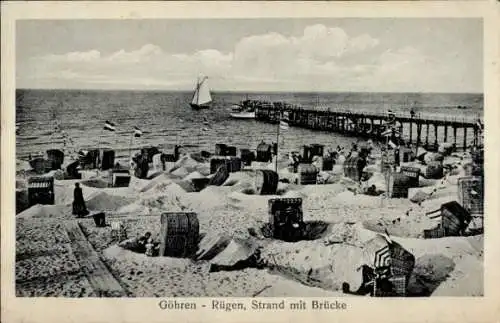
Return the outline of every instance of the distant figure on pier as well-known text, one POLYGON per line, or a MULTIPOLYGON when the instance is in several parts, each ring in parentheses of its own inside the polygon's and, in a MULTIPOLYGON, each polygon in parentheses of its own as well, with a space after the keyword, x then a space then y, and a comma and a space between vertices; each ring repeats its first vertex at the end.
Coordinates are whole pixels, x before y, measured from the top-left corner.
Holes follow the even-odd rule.
POLYGON ((89 214, 89 211, 87 210, 83 196, 82 190, 80 187, 79 183, 75 183, 74 196, 74 200, 72 206, 73 210, 72 214, 77 216, 75 217, 82 217, 89 214))
POLYGON ((415 112, 413 108, 411 108, 410 112, 411 118, 414 118, 415 116, 415 112))

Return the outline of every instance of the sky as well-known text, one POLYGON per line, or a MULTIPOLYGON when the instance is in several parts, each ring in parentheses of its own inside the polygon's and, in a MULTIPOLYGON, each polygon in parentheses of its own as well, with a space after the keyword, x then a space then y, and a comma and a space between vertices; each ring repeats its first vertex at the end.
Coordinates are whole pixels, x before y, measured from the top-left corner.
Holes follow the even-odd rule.
POLYGON ((126 89, 143 90, 192 90, 199 76, 206 76, 213 91, 260 91, 445 92, 483 93, 483 42, 482 19, 468 18, 344 18, 325 19, 251 19, 75 20, 21 20, 16 23, 16 88, 126 89))

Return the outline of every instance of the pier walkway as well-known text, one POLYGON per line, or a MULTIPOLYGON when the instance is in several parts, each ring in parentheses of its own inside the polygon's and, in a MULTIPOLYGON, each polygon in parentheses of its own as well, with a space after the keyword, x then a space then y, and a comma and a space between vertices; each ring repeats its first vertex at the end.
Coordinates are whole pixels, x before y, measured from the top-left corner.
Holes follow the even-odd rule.
POLYGON ((467 137, 472 134, 473 145, 479 144, 481 126, 478 123, 478 118, 473 116, 450 117, 444 116, 423 116, 419 114, 401 113, 381 113, 366 111, 351 111, 340 109, 333 109, 325 107, 306 108, 282 102, 272 102, 256 101, 254 105, 256 113, 256 120, 271 123, 278 123, 284 112, 288 112, 288 124, 292 126, 310 129, 335 132, 353 136, 377 139, 383 139, 382 133, 388 129, 388 124, 393 124, 407 143, 414 143, 421 146, 437 149, 439 139, 438 132, 442 137, 442 142, 450 142, 455 144, 457 148, 461 147, 465 149, 468 145, 467 137), (461 131, 463 142, 457 143, 457 131, 461 131), (429 142, 429 134, 432 129, 434 133, 434 142, 429 142))

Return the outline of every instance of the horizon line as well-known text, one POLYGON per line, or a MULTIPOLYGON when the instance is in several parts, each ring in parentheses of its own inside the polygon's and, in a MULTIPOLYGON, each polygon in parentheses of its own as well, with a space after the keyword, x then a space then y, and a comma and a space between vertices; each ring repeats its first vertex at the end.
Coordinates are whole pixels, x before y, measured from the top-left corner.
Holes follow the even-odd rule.
MULTIPOLYGON (((469 94, 484 95, 484 91, 480 92, 447 92, 419 91, 415 92, 405 91, 318 91, 312 90, 308 91, 304 90, 249 90, 211 90, 212 93, 235 93, 250 94, 295 93, 316 93, 320 94, 333 93, 386 93, 409 94, 469 94)), ((85 91, 104 92, 108 91, 133 92, 193 92, 193 89, 178 90, 180 89, 130 89, 118 88, 114 89, 90 88, 16 88, 15 91, 22 90, 54 91, 85 91)))

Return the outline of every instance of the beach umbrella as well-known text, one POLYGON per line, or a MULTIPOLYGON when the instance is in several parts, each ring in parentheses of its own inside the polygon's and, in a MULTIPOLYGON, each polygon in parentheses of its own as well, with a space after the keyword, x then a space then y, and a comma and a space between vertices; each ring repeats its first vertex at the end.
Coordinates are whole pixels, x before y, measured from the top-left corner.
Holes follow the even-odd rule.
POLYGON ((407 283, 415 265, 415 257, 398 243, 392 240, 386 235, 377 234, 377 236, 364 243, 363 250, 363 260, 366 265, 376 270, 382 270, 383 274, 390 274, 398 276, 405 276, 407 280, 407 283), (390 269, 389 273, 384 270, 390 269))
POLYGON ((387 240, 383 235, 377 234, 375 237, 369 240, 364 244, 363 249, 363 259, 365 264, 375 269, 377 268, 390 266, 391 262, 389 244, 387 240))

